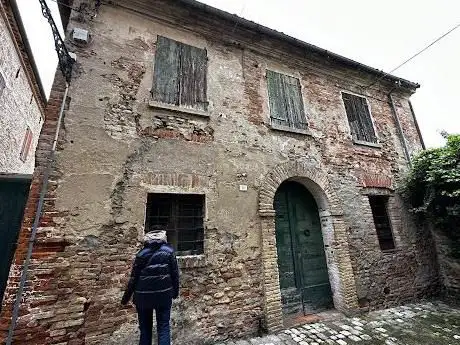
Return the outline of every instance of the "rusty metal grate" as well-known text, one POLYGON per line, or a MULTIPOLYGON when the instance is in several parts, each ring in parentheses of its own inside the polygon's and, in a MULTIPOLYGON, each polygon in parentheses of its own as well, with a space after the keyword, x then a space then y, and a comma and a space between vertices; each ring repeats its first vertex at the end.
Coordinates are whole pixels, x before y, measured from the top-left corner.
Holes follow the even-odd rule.
POLYGON ((204 249, 204 228, 203 224, 205 199, 205 195, 189 194, 173 194, 153 193, 148 195, 146 211, 145 231, 149 231, 153 226, 161 226, 166 229, 169 243, 173 246, 176 251, 177 255, 193 255, 202 254, 204 249))

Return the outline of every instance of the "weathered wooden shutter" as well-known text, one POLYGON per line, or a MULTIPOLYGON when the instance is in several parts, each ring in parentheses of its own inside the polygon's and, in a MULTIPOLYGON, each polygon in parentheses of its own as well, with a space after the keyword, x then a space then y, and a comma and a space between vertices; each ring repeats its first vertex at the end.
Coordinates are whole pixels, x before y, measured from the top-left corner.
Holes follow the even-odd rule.
POLYGON ((287 112, 290 122, 291 127, 306 129, 307 125, 305 117, 303 101, 301 93, 301 87, 299 79, 286 75, 282 75, 284 95, 285 99, 285 103, 287 107, 287 112))
POLYGON ((299 79, 272 71, 267 70, 267 82, 269 94, 270 113, 272 121, 272 123, 290 127, 305 129, 306 127, 306 123, 302 96, 301 91, 300 83, 299 79))
POLYGON ((377 139, 375 133, 366 98, 346 93, 343 93, 342 96, 346 110, 347 116, 349 123, 353 139, 367 142, 376 143, 377 139))
POLYGON ((284 90, 281 74, 269 70, 268 69, 266 73, 267 77, 267 82, 269 97, 270 114, 272 123, 285 126, 290 126, 289 119, 287 112, 287 108, 285 103, 284 90))
POLYGON ((152 92, 153 100, 169 104, 179 105, 179 80, 180 58, 180 43, 170 39, 158 35, 155 58, 154 71, 154 76, 152 92))
POLYGON ((180 73, 180 105, 190 106, 202 110, 207 110, 207 87, 206 83, 207 63, 207 53, 205 49, 201 49, 185 44, 181 44, 180 73))

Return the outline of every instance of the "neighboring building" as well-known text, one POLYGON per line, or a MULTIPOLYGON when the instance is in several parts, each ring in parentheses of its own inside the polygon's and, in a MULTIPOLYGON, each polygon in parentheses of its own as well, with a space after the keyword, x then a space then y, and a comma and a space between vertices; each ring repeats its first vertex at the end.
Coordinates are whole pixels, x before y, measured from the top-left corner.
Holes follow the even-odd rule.
POLYGON ((25 204, 28 194, 35 161, 35 150, 44 118, 44 109, 45 97, 39 85, 32 60, 28 54, 28 45, 13 4, 9 1, 0 1, 0 8, 0 170, 0 300, 2 300, 5 287, 7 282, 9 270, 20 227, 25 204))
MULTIPOLYGON (((173 323, 176 344, 201 344, 280 328, 294 318, 330 308, 345 312, 363 311, 400 304, 431 296, 439 290, 437 263, 430 234, 416 226, 394 188, 408 166, 408 157, 422 148, 415 119, 408 100, 419 86, 192 0, 171 1, 115 0, 100 7, 97 16, 91 15, 95 2, 74 1, 67 31, 69 49, 78 55, 55 164, 15 337, 19 344, 132 344, 136 327, 134 310, 121 308, 119 303, 140 238, 151 225, 165 225, 181 266, 181 299, 175 303, 173 323)), ((6 330, 25 247, 19 247, 1 323, 6 330)), ((25 220, 19 243, 27 243, 30 221, 25 220)), ((62 98, 63 82, 58 76, 52 92, 62 98)), ((52 136, 43 135, 39 142, 51 144, 52 136)), ((46 124, 55 125, 55 119, 47 113, 46 124)))

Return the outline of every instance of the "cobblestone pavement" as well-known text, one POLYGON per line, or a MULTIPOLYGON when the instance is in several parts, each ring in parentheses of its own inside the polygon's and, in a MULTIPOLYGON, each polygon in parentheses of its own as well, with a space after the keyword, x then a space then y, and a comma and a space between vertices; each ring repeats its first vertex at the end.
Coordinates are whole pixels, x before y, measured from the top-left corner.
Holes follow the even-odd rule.
POLYGON ((396 345, 460 345, 460 310, 439 302, 429 302, 431 303, 415 304, 377 311, 351 318, 342 317, 340 319, 309 324, 285 330, 278 334, 264 337, 216 344, 217 345, 314 345, 326 344, 343 345, 349 344, 396 345))

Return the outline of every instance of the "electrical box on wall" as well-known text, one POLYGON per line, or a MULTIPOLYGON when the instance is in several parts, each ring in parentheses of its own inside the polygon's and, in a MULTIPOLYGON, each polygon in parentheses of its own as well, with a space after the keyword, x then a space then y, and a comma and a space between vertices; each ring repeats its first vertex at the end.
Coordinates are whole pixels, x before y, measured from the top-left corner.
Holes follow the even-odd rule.
POLYGON ((74 28, 72 34, 72 39, 80 43, 82 43, 87 44, 89 41, 89 31, 81 28, 74 28))

